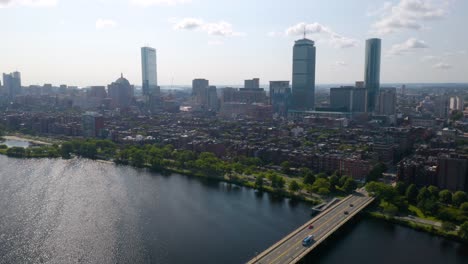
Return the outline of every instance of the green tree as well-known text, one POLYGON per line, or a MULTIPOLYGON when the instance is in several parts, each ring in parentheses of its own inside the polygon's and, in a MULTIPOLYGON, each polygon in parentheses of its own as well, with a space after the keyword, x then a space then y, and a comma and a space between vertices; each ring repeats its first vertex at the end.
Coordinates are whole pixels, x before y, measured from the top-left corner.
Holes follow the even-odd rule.
POLYGON ((357 185, 355 181, 351 178, 349 178, 349 180, 348 178, 343 186, 344 191, 348 193, 350 193, 354 191, 357 187, 357 185))
POLYGON ((432 197, 438 198, 439 194, 439 189, 435 186, 432 185, 427 188, 429 192, 432 197))
POLYGON ((416 200, 417 200, 418 204, 419 203, 428 199, 432 196, 431 195, 427 188, 425 187, 424 187, 420 189, 416 200))
POLYGON ((12 157, 21 158, 26 157, 26 152, 25 148, 21 147, 10 147, 12 148, 8 148, 6 152, 7 156, 12 157))
POLYGON ((343 187, 348 178, 350 178, 350 177, 346 175, 342 175, 344 176, 340 177, 339 182, 339 186, 342 187, 343 187))
POLYGON ((405 195, 407 187, 407 185, 403 182, 399 181, 396 185, 395 188, 397 191, 399 195, 405 195))
POLYGON ((139 167, 143 167, 145 163, 145 155, 143 151, 141 150, 137 150, 133 152, 130 158, 130 163, 132 166, 139 167))
POLYGON ((467 221, 463 223, 460 227, 459 232, 458 230, 458 235, 463 239, 468 241, 468 221, 467 221))
POLYGON ((333 176, 329 177, 330 189, 330 191, 334 192, 336 189, 336 187, 339 183, 339 177, 335 175, 331 175, 333 176))
POLYGON ((317 191, 318 194, 323 195, 328 195, 330 192, 330 190, 326 188, 319 188, 317 191))
POLYGON ((312 186, 312 190, 315 192, 317 192, 320 194, 326 194, 330 193, 330 185, 329 181, 325 178, 318 178, 314 183, 312 186))
POLYGON ((415 185, 414 184, 410 184, 406 190, 406 191, 405 195, 407 199, 410 203, 415 203, 417 199, 418 193, 418 191, 415 185))
POLYGON ((464 114, 463 116, 463 112, 456 110, 452 112, 450 118, 451 119, 454 121, 457 121, 463 118, 464 114))
POLYGON ((441 227, 442 230, 446 232, 453 231, 456 229, 456 225, 452 223, 447 221, 443 221, 441 227))
POLYGON ((386 165, 383 163, 379 163, 373 167, 366 179, 367 182, 374 181, 375 181, 383 176, 382 175, 387 169, 386 165))
POLYGON ((280 176, 276 174, 272 174, 271 176, 270 174, 270 179, 272 183, 272 187, 278 190, 280 190, 284 188, 285 182, 282 176, 280 176))
POLYGON ((312 171, 308 168, 301 168, 301 175, 303 178, 303 183, 306 184, 313 184, 315 181, 315 176, 312 171))
POLYGON ((60 155, 65 159, 70 159, 71 157, 70 153, 74 152, 73 151, 73 145, 69 142, 63 142, 60 148, 60 155))
POLYGON ((452 197, 453 205, 457 207, 458 207, 463 203, 467 201, 467 196, 465 192, 461 191, 457 191, 452 197))
POLYGON ((439 198, 440 202, 447 204, 453 203, 452 202, 452 193, 448 190, 443 190, 439 192, 439 198))
POLYGON ((285 174, 290 174, 291 165, 289 161, 285 161, 281 163, 282 171, 285 174))
POLYGON ((388 215, 391 216, 395 216, 398 212, 398 208, 397 206, 393 204, 383 200, 380 205, 383 209, 383 212, 388 215))
POLYGON ((257 189, 262 190, 264 185, 264 176, 262 175, 260 175, 256 177, 255 186, 257 189))
POLYGON ((468 202, 464 202, 460 205, 460 209, 466 214, 468 214, 468 202))
POLYGON ((296 182, 298 181, 292 180, 289 184, 289 190, 292 192, 296 192, 300 190, 300 185, 296 182))
POLYGON ((389 202, 393 202, 397 200, 398 194, 396 190, 391 186, 380 182, 370 182, 366 184, 366 190, 370 193, 376 197, 381 200, 384 200, 389 202))
POLYGON ((321 178, 326 179, 327 178, 327 174, 323 172, 316 174, 315 177, 316 179, 321 178))
POLYGON ((151 170, 156 171, 154 172, 159 172, 163 171, 164 167, 163 164, 163 160, 162 158, 158 156, 153 156, 155 157, 152 157, 150 162, 151 170))

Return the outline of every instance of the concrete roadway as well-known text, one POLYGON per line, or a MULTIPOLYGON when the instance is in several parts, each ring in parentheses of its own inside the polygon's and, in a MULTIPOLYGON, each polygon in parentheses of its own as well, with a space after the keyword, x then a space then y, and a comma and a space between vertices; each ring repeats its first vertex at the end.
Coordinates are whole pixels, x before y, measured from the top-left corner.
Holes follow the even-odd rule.
POLYGON ((355 192, 356 193, 345 198, 334 206, 323 212, 298 229, 291 233, 293 235, 280 241, 247 263, 267 264, 294 263, 298 261, 309 252, 323 240, 330 235, 339 227, 346 222, 365 207, 369 203, 374 199, 365 195, 367 194, 355 192), (314 240, 309 247, 304 247, 302 244, 303 239, 309 235, 314 235, 314 240), (313 229, 309 229, 309 225, 313 224, 313 229), (348 215, 344 213, 348 211, 348 215))

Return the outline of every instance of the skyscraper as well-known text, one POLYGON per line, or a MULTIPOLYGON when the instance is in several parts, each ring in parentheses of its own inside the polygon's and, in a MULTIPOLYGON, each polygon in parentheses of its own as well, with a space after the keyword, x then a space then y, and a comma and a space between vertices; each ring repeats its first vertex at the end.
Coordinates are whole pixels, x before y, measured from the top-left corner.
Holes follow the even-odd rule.
POLYGON ((159 88, 157 82, 157 72, 156 53, 156 49, 149 47, 142 47, 141 50, 142 74, 142 83, 143 95, 149 96, 150 95, 159 95, 159 88))
POLYGON ((287 112, 290 106, 291 93, 291 89, 288 81, 270 81, 270 90, 269 88, 270 95, 269 97, 270 103, 273 107, 273 112, 278 114, 282 116, 287 116, 287 112))
POLYGON ((314 110, 315 106, 315 77, 316 55, 316 49, 313 41, 305 38, 295 41, 293 49, 293 65, 292 88, 293 102, 292 109, 297 110, 314 110))
POLYGON ((396 88, 381 88, 379 92, 378 102, 377 105, 378 109, 376 109, 376 112, 381 115, 395 115, 396 109, 396 88))
POLYGON ((22 90, 21 83, 21 74, 18 72, 12 72, 14 73, 7 74, 3 73, 3 83, 5 91, 9 99, 12 99, 17 95, 21 94, 22 90))
POLYGON ((375 111, 377 99, 379 95, 380 81, 380 73, 381 51, 381 39, 373 38, 366 41, 365 62, 365 75, 364 77, 365 87, 367 90, 367 109, 369 113, 375 111))

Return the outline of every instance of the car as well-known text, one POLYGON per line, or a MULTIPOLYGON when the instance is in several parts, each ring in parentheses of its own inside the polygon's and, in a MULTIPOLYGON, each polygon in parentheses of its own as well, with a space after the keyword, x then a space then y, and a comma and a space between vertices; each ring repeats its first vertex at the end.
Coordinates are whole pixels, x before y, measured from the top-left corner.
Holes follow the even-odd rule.
POLYGON ((315 227, 313 225, 309 225, 308 228, 309 229, 313 229, 315 227))
POLYGON ((302 244, 305 247, 307 247, 311 245, 314 241, 314 236, 312 235, 308 235, 307 237, 303 239, 302 244))
POLYGON ((350 213, 348 211, 344 211, 344 214, 347 215, 350 213))
POLYGON ((348 206, 352 207, 355 205, 351 204, 348 206))

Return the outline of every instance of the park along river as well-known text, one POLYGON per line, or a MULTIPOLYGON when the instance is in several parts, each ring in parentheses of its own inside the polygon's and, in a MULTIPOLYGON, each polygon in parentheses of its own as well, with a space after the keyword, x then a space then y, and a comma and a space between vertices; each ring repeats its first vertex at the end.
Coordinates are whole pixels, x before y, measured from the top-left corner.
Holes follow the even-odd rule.
MULTIPOLYGON (((310 219, 310 209, 307 204, 279 198, 247 188, 174 174, 168 176, 103 162, 80 159, 65 160, 57 159, 15 159, 0 155, 0 263, 145 263, 174 264, 197 263, 244 263, 310 219)), ((468 246, 407 228, 359 216, 305 258, 304 262, 328 264, 334 263, 426 263, 468 263, 468 246)))

